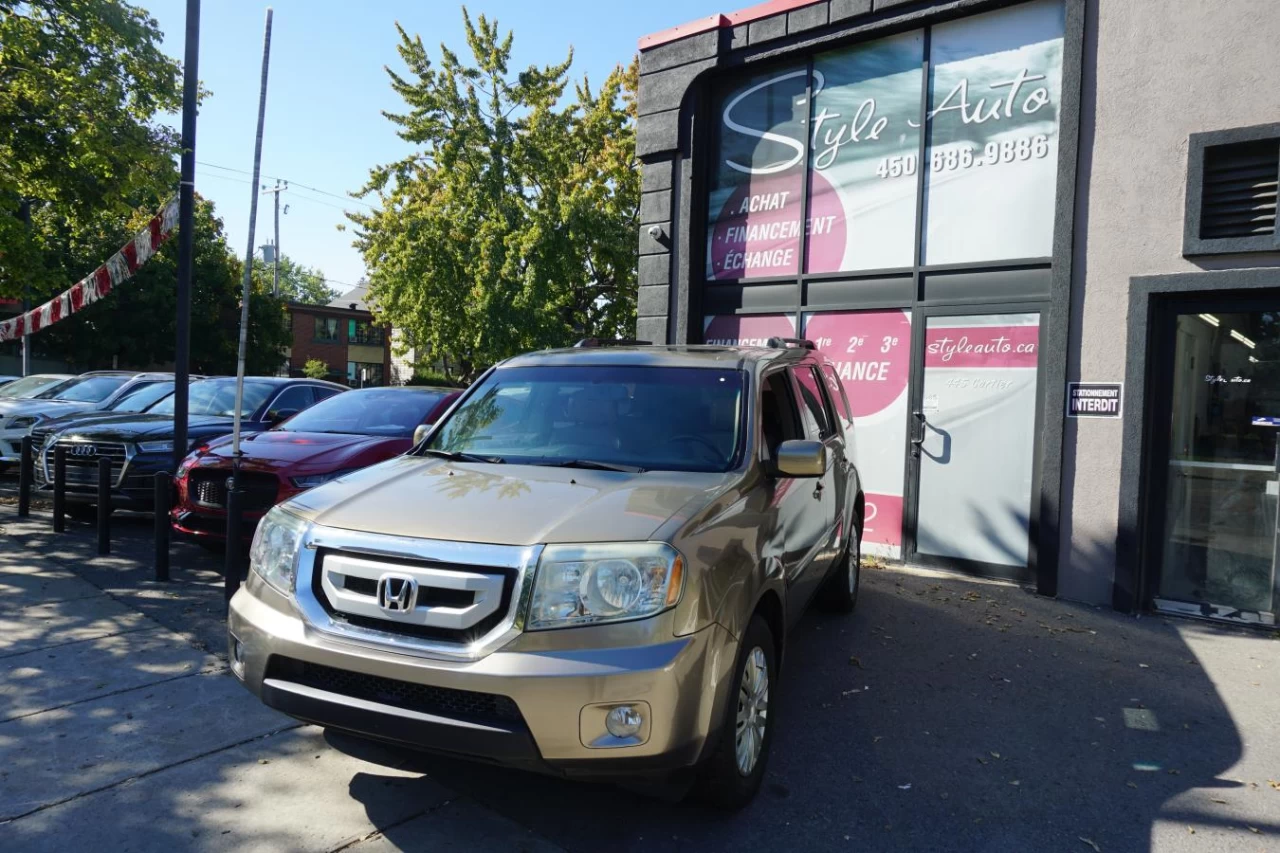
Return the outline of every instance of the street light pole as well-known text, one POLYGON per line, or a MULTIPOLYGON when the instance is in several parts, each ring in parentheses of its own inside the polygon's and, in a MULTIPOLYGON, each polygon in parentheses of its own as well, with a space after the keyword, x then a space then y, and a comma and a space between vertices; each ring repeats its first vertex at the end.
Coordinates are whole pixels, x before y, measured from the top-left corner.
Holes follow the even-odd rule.
MULTIPOLYGON (((30 375, 30 329, 24 325, 24 333, 21 339, 21 372, 24 377, 30 375)), ((26 198, 21 198, 19 206, 20 218, 24 224, 29 235, 31 228, 31 201, 26 198)), ((30 309, 30 279, 29 274, 23 276, 24 282, 24 293, 21 305, 21 310, 23 317, 30 309)))
POLYGON ((280 243, 280 194, 288 188, 288 182, 276 179, 276 184, 274 188, 264 188, 263 193, 270 193, 274 195, 274 229, 275 233, 273 247, 274 270, 273 275, 273 296, 278 298, 279 294, 280 243))
POLYGON ((178 232, 179 244, 175 354, 174 413, 174 464, 175 470, 187 453, 190 322, 193 258, 195 154, 196 147, 200 0, 187 0, 184 69, 181 171, 178 232))

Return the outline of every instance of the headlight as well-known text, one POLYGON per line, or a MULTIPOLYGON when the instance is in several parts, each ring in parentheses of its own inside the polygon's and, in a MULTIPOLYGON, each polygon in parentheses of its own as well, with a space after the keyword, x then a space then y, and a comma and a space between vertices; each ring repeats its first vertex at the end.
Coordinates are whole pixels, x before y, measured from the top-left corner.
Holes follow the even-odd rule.
POLYGON ((547 545, 539 562, 527 627, 531 630, 630 620, 651 616, 674 605, 679 599, 682 587, 683 559, 675 549, 663 543, 608 543, 581 545, 547 545))
POLYGON ((321 474, 310 475, 290 478, 294 486, 298 488, 305 489, 313 488, 350 473, 353 469, 344 469, 321 474))
MULTIPOLYGON (((303 536, 308 526, 307 522, 275 506, 261 520, 255 533, 250 552, 250 568, 271 586, 286 595, 292 594, 296 572, 297 557, 303 536)), ((227 547, 235 547, 229 543, 227 547)))
POLYGON ((174 449, 174 443, 171 439, 166 441, 147 441, 139 442, 137 446, 141 452, 150 453, 172 453, 174 449))
POLYGON ((20 416, 10 418, 4 425, 4 430, 16 430, 18 429, 27 430, 34 426, 43 419, 38 416, 20 416))

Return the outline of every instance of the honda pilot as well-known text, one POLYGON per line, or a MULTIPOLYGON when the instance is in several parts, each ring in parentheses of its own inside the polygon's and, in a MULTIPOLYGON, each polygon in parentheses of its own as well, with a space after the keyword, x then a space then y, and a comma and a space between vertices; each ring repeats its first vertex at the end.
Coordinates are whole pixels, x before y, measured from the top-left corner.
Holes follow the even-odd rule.
POLYGON ((846 449, 848 402, 809 341, 771 339, 767 347, 590 345, 518 356, 487 371, 408 453, 309 490, 270 510, 254 535, 249 579, 231 602, 228 628, 233 673, 266 704, 304 721, 410 747, 577 778, 648 780, 734 809, 749 801, 761 784, 776 725, 775 705, 790 629, 812 600, 832 611, 850 612, 857 601, 864 500, 857 472, 846 449))

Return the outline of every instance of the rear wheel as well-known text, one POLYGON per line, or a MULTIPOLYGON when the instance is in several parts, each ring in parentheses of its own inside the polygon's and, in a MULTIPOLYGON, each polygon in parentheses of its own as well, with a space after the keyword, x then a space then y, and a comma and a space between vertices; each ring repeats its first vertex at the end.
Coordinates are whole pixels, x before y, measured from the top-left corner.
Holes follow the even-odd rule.
POLYGON ((750 802, 760 787, 766 767, 775 717, 770 712, 770 689, 777 674, 775 641, 767 624, 759 614, 753 616, 740 646, 734 679, 721 728, 720 740, 714 752, 700 767, 696 791, 702 799, 720 808, 736 810, 750 802))
POLYGON ((817 604, 824 610, 835 613, 851 613, 856 606, 860 581, 860 545, 861 531, 855 525, 853 535, 849 539, 843 556, 832 570, 817 594, 817 604))

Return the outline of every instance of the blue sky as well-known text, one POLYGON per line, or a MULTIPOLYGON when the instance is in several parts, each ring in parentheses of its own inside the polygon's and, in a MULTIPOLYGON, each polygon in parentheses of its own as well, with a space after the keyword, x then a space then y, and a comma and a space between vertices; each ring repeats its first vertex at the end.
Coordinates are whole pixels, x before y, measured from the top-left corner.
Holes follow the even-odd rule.
MULTIPOLYGON (((409 151, 380 111, 400 111, 402 105, 390 89, 384 66, 400 68, 394 21, 421 35, 435 61, 442 41, 458 52, 465 51, 460 3, 436 0, 275 0, 270 77, 262 165, 263 175, 288 179, 292 188, 281 196, 290 209, 281 218, 281 248, 297 261, 321 269, 340 292, 364 273, 363 261, 351 244, 351 234, 335 230, 345 219, 342 208, 359 209, 358 202, 336 198, 362 186, 372 166, 397 159, 409 151)), ((197 140, 197 190, 216 204, 237 254, 243 255, 247 244, 254 128, 266 3, 243 0, 203 0, 199 77, 211 94, 201 110, 197 140)), ((572 75, 588 74, 596 84, 617 64, 630 61, 640 36, 719 11, 727 12, 749 4, 706 0, 651 0, 623 3, 611 0, 480 0, 467 6, 473 16, 483 13, 515 33, 513 68, 560 61, 571 45, 576 52, 572 75)), ((165 34, 164 50, 182 58, 186 0, 133 0, 153 13, 165 34)), ((271 196, 260 196, 255 244, 269 242, 273 228, 271 196)))

